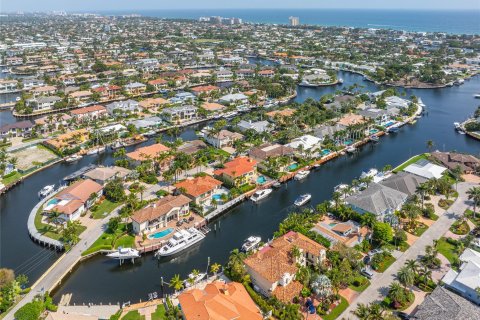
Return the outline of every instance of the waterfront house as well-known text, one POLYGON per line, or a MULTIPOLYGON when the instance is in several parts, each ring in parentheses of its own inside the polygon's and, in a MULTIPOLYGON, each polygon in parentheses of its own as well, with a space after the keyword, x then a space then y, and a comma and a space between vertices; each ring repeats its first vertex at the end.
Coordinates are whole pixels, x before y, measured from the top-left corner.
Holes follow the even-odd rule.
POLYGON ((264 69, 266 70, 262 70, 258 71, 258 76, 264 78, 273 78, 275 74, 275 71, 270 69, 264 69))
POLYGON ((33 125, 32 121, 28 120, 24 120, 24 121, 15 122, 13 123, 4 125, 0 127, 0 137, 3 138, 20 137, 24 137, 29 136, 34 125, 33 125))
POLYGON ((210 102, 205 102, 200 106, 204 109, 211 112, 216 113, 225 109, 225 106, 218 103, 210 102))
POLYGON ((446 287, 457 293, 467 299, 480 306, 480 296, 476 290, 480 287, 480 252, 468 248, 460 255, 459 259, 462 263, 459 270, 450 269, 445 275, 442 280, 446 287))
POLYGON ((189 204, 192 200, 184 195, 179 195, 175 196, 171 195, 167 195, 150 205, 133 213, 132 218, 131 216, 133 230, 134 234, 149 233, 160 228, 165 228, 168 222, 174 220, 178 221, 190 212, 189 204))
POLYGON ((57 151, 62 152, 67 149, 71 149, 76 147, 82 144, 89 139, 89 131, 83 128, 81 129, 65 133, 57 136, 44 142, 45 145, 50 147, 57 151))
POLYGON ((240 140, 244 138, 242 134, 223 129, 218 132, 218 134, 207 134, 205 137, 206 142, 219 149, 226 147, 232 147, 234 142, 237 140, 240 140))
POLYGON ((162 112, 162 117, 167 121, 173 124, 180 124, 197 119, 197 114, 198 108, 194 106, 190 105, 181 106, 163 109, 162 112))
POLYGON ((407 194, 377 183, 371 183, 366 189, 356 194, 350 196, 345 199, 345 201, 352 209, 361 214, 368 213, 373 213, 381 222, 387 216, 393 214, 396 210, 400 210, 402 206, 406 201, 408 197, 407 194))
POLYGON ((140 107, 138 102, 134 100, 128 99, 130 100, 120 101, 116 101, 112 103, 106 105, 107 112, 112 116, 117 114, 122 115, 126 115, 130 113, 134 113, 140 110, 140 107))
POLYGON ((199 86, 191 88, 192 93, 196 96, 203 95, 209 96, 213 93, 221 91, 220 90, 220 88, 216 86, 212 85, 202 85, 204 86, 199 86))
POLYGON ((356 124, 360 124, 365 123, 364 117, 360 115, 351 113, 345 115, 337 121, 337 123, 344 126, 344 127, 348 127, 356 124))
POLYGON ((148 81, 148 84, 153 86, 157 91, 164 89, 168 87, 168 81, 164 80, 166 79, 159 78, 157 79, 156 79, 148 81))
POLYGON ((104 106, 98 105, 94 105, 86 107, 77 109, 70 111, 71 116, 79 121, 87 121, 99 119, 107 116, 108 113, 106 108, 104 106))
POLYGON ((265 113, 265 117, 266 115, 270 120, 274 120, 278 118, 280 118, 280 120, 284 118, 292 117, 295 111, 296 110, 294 110, 290 108, 284 108, 286 109, 279 110, 275 110, 265 113))
POLYGON ((254 122, 250 120, 250 121, 241 120, 237 125, 238 129, 243 132, 247 131, 248 130, 253 130, 258 133, 267 132, 273 131, 272 130, 272 123, 271 125, 268 121, 262 120, 264 121, 258 121, 254 122))
POLYGON ((54 86, 42 86, 40 87, 36 87, 30 90, 30 92, 34 97, 41 96, 53 95, 54 94, 57 92, 57 88, 54 86))
POLYGON ((263 161, 270 157, 289 156, 294 154, 295 150, 288 146, 279 144, 265 143, 265 144, 252 148, 249 152, 249 156, 259 161, 263 161))
POLYGON ((416 162, 410 165, 403 169, 403 171, 411 173, 418 176, 423 177, 427 179, 438 178, 436 179, 442 178, 443 172, 447 170, 446 168, 436 165, 425 159, 421 159, 416 162))
POLYGON ((150 109, 154 109, 159 108, 169 103, 166 99, 160 98, 148 98, 139 102, 139 106, 143 109, 147 109, 146 110, 150 109))
POLYGON ((115 99, 120 95, 121 91, 121 87, 114 85, 104 85, 106 86, 101 86, 94 88, 91 90, 93 93, 97 93, 99 94, 101 99, 104 100, 111 100, 115 99))
POLYGON ((327 248, 312 240, 300 233, 291 231, 286 234, 273 240, 258 251, 247 257, 244 261, 247 273, 249 274, 255 290, 268 297, 273 296, 286 303, 291 303, 294 297, 298 297, 303 287, 303 285, 294 279, 300 266, 310 265, 320 267, 326 260, 326 254, 327 248), (297 258, 291 253, 295 247, 299 250, 300 254, 297 258))
POLYGON ((217 79, 217 81, 222 82, 228 81, 232 81, 233 77, 233 72, 229 70, 225 69, 223 70, 219 70, 214 72, 215 75, 217 79))
POLYGON ((192 155, 203 149, 207 148, 207 145, 201 140, 190 140, 192 141, 187 141, 183 143, 179 148, 178 146, 178 151, 190 155, 192 155))
POLYGON ((34 78, 30 79, 23 79, 22 82, 23 88, 29 90, 27 89, 31 89, 37 87, 45 86, 45 81, 42 79, 37 79, 34 78))
POLYGON ((139 95, 145 92, 146 90, 146 85, 138 82, 134 82, 132 83, 126 84, 124 88, 127 93, 131 95, 139 95))
POLYGON ((196 99, 195 95, 189 92, 177 92, 174 97, 170 99, 171 104, 172 103, 179 104, 190 102, 188 103, 193 103, 196 99))
POLYGON ((391 176, 380 182, 380 184, 404 193, 408 195, 409 197, 415 195, 417 189, 421 184, 426 182, 428 179, 420 176, 405 172, 400 172, 391 176))
POLYGON ((104 185, 113 180, 117 178, 124 180, 131 174, 131 170, 122 167, 114 166, 109 167, 97 167, 84 173, 82 177, 85 179, 90 179, 101 185, 104 185))
POLYGON ((131 121, 127 123, 130 124, 134 125, 136 129, 141 130, 146 130, 157 129, 160 127, 163 122, 161 118, 154 116, 150 117, 148 117, 131 121))
POLYGON ((432 152, 431 155, 432 158, 437 161, 450 170, 454 170, 458 165, 464 173, 472 173, 476 172, 479 167, 480 169, 480 159, 479 159, 472 155, 467 154, 463 154, 452 152, 432 152))
POLYGON ((257 161, 254 160, 248 157, 238 157, 225 163, 223 168, 214 171, 214 175, 219 177, 222 181, 226 182, 230 186, 238 187, 247 184, 255 184, 257 177, 257 161))
POLYGON ((132 152, 126 154, 127 158, 131 161, 136 165, 138 165, 144 161, 151 160, 158 164, 160 168, 165 169, 169 167, 170 162, 171 158, 158 162, 155 158, 159 157, 162 153, 166 153, 171 149, 162 144, 158 143, 155 144, 139 148, 132 152))
POLYGON ((457 320, 476 319, 480 319, 480 307, 472 303, 466 299, 442 286, 437 285, 433 292, 427 295, 421 304, 411 313, 412 319, 421 320, 457 320))
POLYGON ((41 96, 32 99, 28 99, 26 102, 27 106, 31 107, 32 108, 34 112, 46 111, 51 110, 54 108, 55 104, 56 103, 62 100, 60 97, 56 96, 41 96))
POLYGON ((303 135, 303 136, 293 139, 290 143, 286 144, 286 146, 300 151, 301 150, 305 151, 306 150, 312 150, 316 148, 316 147, 320 147, 321 140, 318 138, 314 136, 310 135, 303 135))
POLYGON ((351 220, 344 222, 333 222, 330 220, 328 220, 328 224, 326 221, 319 221, 311 230, 321 235, 330 241, 333 246, 336 243, 341 243, 349 247, 353 247, 357 244, 359 244, 365 239, 369 232, 367 227, 362 227, 358 222, 351 220))
POLYGON ((71 103, 78 104, 84 104, 89 102, 92 95, 92 92, 89 90, 82 90, 80 91, 76 91, 69 94, 69 100, 71 103))
POLYGON ((314 131, 313 135, 320 139, 322 142, 325 138, 330 137, 328 138, 333 139, 335 133, 344 130, 346 127, 337 123, 338 124, 330 125, 321 125, 318 127, 314 129, 314 131))
POLYGON ((16 80, 10 80, 0 79, 0 93, 14 92, 18 91, 18 81, 16 80))
POLYGON ((78 219, 83 212, 89 209, 102 194, 103 188, 101 185, 90 179, 78 180, 60 192, 47 202, 42 210, 48 214, 55 212, 59 214, 58 219, 65 221, 72 221, 78 219))
POLYGON ((208 175, 204 175, 189 179, 184 180, 179 182, 174 185, 177 190, 191 198, 195 203, 200 206, 209 205, 215 192, 221 188, 222 182, 208 175))
POLYGON ((263 316, 259 309, 241 283, 233 282, 226 283, 221 281, 215 281, 208 284, 202 289, 192 289, 183 292, 177 297, 185 320, 211 320, 215 319, 228 320, 262 320, 263 316))
POLYGON ((239 105, 240 104, 244 104, 248 103, 248 98, 245 94, 241 93, 236 93, 232 94, 228 94, 221 97, 220 96, 219 102, 225 104, 235 104, 239 105))

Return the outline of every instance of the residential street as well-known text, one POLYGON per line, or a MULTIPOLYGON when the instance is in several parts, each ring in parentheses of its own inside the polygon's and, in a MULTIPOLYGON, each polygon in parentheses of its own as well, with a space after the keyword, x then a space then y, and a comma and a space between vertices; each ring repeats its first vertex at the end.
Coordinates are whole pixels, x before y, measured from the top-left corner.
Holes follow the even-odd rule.
POLYGON ((118 208, 101 220, 91 220, 94 222, 80 236, 81 239, 79 243, 57 260, 36 283, 32 285, 31 291, 16 305, 12 309, 9 313, 5 315, 4 320, 14 320, 14 313, 21 307, 32 300, 36 295, 49 290, 70 270, 72 266, 76 264, 81 257, 81 253, 92 245, 100 236, 104 231, 109 220, 118 214, 119 208, 118 208))
POLYGON ((466 192, 476 184, 464 182, 458 184, 458 190, 459 196, 449 209, 407 250, 382 274, 376 274, 368 288, 360 294, 356 300, 343 312, 339 319, 356 319, 356 316, 352 313, 357 307, 359 303, 365 304, 382 301, 388 292, 388 288, 391 282, 395 280, 395 276, 398 271, 405 263, 408 259, 416 259, 425 253, 425 246, 433 244, 433 240, 439 239, 443 234, 447 232, 458 216, 463 214, 470 204, 466 192))

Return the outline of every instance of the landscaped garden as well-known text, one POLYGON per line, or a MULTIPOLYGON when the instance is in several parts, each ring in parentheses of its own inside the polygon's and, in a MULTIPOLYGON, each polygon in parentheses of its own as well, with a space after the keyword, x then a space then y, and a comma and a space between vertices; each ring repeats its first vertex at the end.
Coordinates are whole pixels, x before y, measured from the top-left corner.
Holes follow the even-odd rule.
POLYGON ((117 202, 113 202, 107 199, 104 199, 98 204, 93 205, 90 210, 91 212, 91 217, 94 219, 102 219, 108 215, 110 213, 117 207, 121 204, 117 202))
POLYGON ((108 225, 108 229, 86 250, 82 254, 83 256, 102 250, 111 250, 120 247, 134 247, 134 236, 129 234, 128 225, 124 223, 120 223, 118 219, 114 217, 108 225))
POLYGON ((454 222, 450 228, 450 231, 455 234, 458 235, 466 235, 470 230, 470 228, 466 220, 464 219, 460 220, 458 220, 454 222))

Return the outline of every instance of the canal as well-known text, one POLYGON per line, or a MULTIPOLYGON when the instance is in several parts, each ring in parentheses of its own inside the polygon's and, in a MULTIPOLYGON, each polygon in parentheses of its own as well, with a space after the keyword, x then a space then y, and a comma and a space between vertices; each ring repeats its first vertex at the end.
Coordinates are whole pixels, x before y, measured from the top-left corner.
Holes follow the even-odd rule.
MULTIPOLYGON (((437 149, 444 150, 454 150, 480 154, 480 143, 454 131, 452 123, 464 119, 472 114, 478 103, 473 97, 480 86, 480 76, 467 80, 463 86, 442 89, 422 90, 407 90, 407 96, 414 94, 421 97, 429 112, 414 125, 404 126, 399 133, 383 137, 377 145, 365 145, 356 155, 342 157, 328 163, 302 181, 290 181, 257 205, 250 202, 244 202, 211 224, 212 231, 199 245, 171 260, 157 261, 152 254, 144 256, 135 263, 121 266, 103 256, 94 257, 79 265, 75 271, 55 294, 54 298, 58 301, 63 293, 73 293, 72 303, 91 302, 100 303, 146 300, 149 292, 160 291, 160 277, 169 281, 175 273, 185 278, 193 269, 206 270, 208 256, 211 262, 225 263, 231 249, 239 247, 249 235, 259 235, 264 240, 271 238, 278 225, 292 209, 291 204, 298 195, 307 192, 312 193, 312 206, 330 198, 334 186, 342 182, 349 182, 364 170, 373 167, 381 168, 387 164, 396 165, 413 155, 426 151, 426 140, 433 140, 437 149), (215 223, 217 231, 213 231, 215 223)), ((19 273, 26 272, 33 281, 48 268, 57 257, 55 253, 36 245, 28 238, 26 224, 28 214, 37 201, 36 192, 45 185, 55 183, 68 174, 90 163, 112 163, 111 154, 86 157, 76 164, 59 164, 33 176, 0 198, 1 246, 1 266, 15 269, 19 273)), ((361 76, 340 71, 339 77, 343 78, 344 84, 336 87, 312 88, 298 88, 297 102, 310 97, 317 99, 323 95, 356 83, 363 86, 362 90, 378 90, 374 84, 364 81, 361 76)), ((195 128, 188 128, 180 134, 185 140, 193 139, 195 128)))

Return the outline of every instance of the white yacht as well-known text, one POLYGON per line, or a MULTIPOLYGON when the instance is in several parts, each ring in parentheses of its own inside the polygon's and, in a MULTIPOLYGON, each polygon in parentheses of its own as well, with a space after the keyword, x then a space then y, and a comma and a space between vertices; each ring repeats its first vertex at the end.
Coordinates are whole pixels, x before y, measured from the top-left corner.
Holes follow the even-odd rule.
POLYGON ((480 99, 480 92, 479 94, 475 94, 474 97, 474 98, 479 99, 480 99))
POLYGON ((135 259, 136 258, 140 257, 140 254, 138 250, 131 248, 125 248, 119 247, 117 251, 107 254, 107 257, 117 260, 135 259))
POLYGON ((74 162, 82 158, 82 156, 77 154, 75 154, 65 158, 65 162, 72 163, 70 162, 74 162))
POLYGON ((105 147, 100 147, 92 149, 87 152, 87 155, 91 155, 98 154, 105 152, 105 147))
POLYGON ((362 172, 360 176, 360 178, 371 177, 373 177, 378 174, 378 170, 374 168, 369 169, 367 172, 362 172))
POLYGON ((460 123, 459 122, 455 122, 453 123, 456 131, 461 134, 465 134, 464 129, 462 128, 460 123))
POLYGON ((248 252, 257 248, 261 241, 261 237, 255 236, 252 236, 248 237, 240 249, 244 252, 248 252))
POLYGON ((250 198, 253 202, 256 202, 261 200, 267 197, 273 190, 269 188, 261 190, 259 190, 254 193, 250 198))
POLYGON ((299 171, 298 171, 294 177, 295 180, 301 180, 307 177, 310 173, 310 171, 306 170, 301 170, 299 171))
POLYGON ((192 227, 190 228, 181 230, 175 233, 172 238, 170 238, 166 244, 159 249, 155 254, 160 257, 165 256, 170 256, 180 252, 185 249, 197 243, 205 238, 205 235, 200 231, 192 227))
POLYGON ((295 200, 294 205, 298 207, 305 205, 305 204, 311 200, 311 194, 309 194, 307 193, 300 196, 295 200))
POLYGON ((347 184, 340 184, 334 187, 334 192, 344 192, 342 191, 349 187, 349 185, 347 184))
POLYGON ((350 153, 354 153, 356 150, 357 149, 353 146, 348 146, 346 149, 347 152, 350 153))
POLYGON ((187 276, 189 277, 185 280, 184 281, 184 286, 188 288, 189 287, 198 283, 206 277, 208 275, 205 273, 200 273, 196 275, 192 273, 191 273, 187 276), (191 279, 193 280, 190 280, 191 279))
POLYGON ((53 192, 55 187, 55 185, 46 185, 38 192, 38 196, 41 198, 43 198, 47 196, 53 192))

